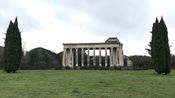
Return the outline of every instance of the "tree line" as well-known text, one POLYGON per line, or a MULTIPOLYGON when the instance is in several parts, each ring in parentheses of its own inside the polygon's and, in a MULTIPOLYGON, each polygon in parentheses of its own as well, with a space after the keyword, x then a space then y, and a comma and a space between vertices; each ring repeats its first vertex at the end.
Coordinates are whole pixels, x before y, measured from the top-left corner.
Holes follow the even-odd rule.
MULTIPOLYGON (((19 69, 26 70, 46 69, 67 69, 62 67, 62 52, 58 53, 58 54, 46 49, 39 47, 26 52, 25 55, 23 55, 19 69)), ((126 67, 123 69, 134 70, 143 70, 154 69, 154 65, 153 67, 152 62, 151 56, 138 55, 135 55, 131 56, 125 56, 124 61, 124 66, 127 66, 127 58, 131 60, 133 65, 127 68, 126 67)), ((1 62, 2 62, 3 52, 4 47, 0 47, 0 69, 3 69, 3 66, 1 62)), ((170 65, 172 69, 175 69, 175 55, 172 55, 170 65)), ((92 67, 88 69, 100 69, 98 68, 92 68, 92 67)), ((79 60, 79 65, 81 65, 81 60, 79 60)), ((98 62, 99 61, 97 57, 96 62, 98 62)), ((90 60, 91 64, 92 64, 93 60, 90 60)), ((102 60, 103 65, 104 64, 104 60, 102 60)), ((85 62, 86 64, 86 60, 85 58, 85 62)), ((68 69, 70 69, 70 68, 66 68, 68 69)), ((78 70, 78 67, 77 68, 78 70)))

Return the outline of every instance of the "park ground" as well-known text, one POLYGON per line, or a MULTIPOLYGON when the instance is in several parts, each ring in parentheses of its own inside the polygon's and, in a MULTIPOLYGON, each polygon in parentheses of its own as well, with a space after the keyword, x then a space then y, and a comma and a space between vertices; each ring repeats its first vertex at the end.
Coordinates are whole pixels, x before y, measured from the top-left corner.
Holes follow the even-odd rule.
POLYGON ((154 72, 154 70, 127 71, 111 70, 20 70, 16 73, 10 74, 0 71, 0 97, 3 98, 174 98, 175 94, 175 69, 167 76, 163 75, 159 75, 154 72))

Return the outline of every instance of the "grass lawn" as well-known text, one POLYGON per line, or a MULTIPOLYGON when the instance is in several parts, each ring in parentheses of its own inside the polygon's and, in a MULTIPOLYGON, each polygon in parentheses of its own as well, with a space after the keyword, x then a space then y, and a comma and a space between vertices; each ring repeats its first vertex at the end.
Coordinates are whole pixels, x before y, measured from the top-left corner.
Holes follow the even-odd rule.
POLYGON ((96 70, 19 70, 18 73, 12 74, 8 74, 0 70, 0 97, 3 98, 175 98, 175 70, 172 71, 171 74, 166 76, 162 75, 157 75, 153 70, 137 71, 114 71, 108 70, 104 71, 96 70))

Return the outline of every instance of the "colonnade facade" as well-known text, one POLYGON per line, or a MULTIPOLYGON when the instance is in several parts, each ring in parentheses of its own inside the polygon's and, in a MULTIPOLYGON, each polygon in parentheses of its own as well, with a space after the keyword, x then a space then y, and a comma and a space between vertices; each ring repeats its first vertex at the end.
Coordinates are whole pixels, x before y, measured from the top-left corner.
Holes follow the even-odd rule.
POLYGON ((123 54, 123 45, 119 43, 64 43, 64 48, 62 62, 63 66, 67 66, 71 67, 78 66, 84 67, 85 66, 105 66, 115 67, 122 66, 124 65, 123 54), (92 56, 93 61, 92 65, 91 65, 90 60, 90 51, 93 51, 93 53, 91 53, 91 58, 92 56), (102 57, 106 58, 104 60, 102 64, 102 57), (81 55, 81 59, 77 56, 81 55), (81 64, 77 62, 79 62, 79 60, 81 60, 81 64), (81 50, 81 53, 79 53, 79 50, 81 50), (98 64, 97 61, 97 56, 98 58, 98 64), (85 59, 85 55, 86 53, 86 57, 85 59), (104 54, 104 56, 101 55, 104 54), (97 52, 98 49, 98 54, 97 52), (86 59, 86 63, 85 61, 86 59), (97 54, 99 55, 96 55, 97 54))

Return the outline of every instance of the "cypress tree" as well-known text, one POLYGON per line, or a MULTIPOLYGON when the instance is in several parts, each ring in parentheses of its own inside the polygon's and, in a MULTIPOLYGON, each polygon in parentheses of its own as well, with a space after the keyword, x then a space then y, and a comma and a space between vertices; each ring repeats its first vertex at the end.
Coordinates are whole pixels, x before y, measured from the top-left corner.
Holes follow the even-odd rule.
POLYGON ((150 54, 152 57, 153 64, 156 72, 159 74, 165 74, 165 75, 169 73, 170 73, 170 52, 168 38, 168 33, 167 28, 163 19, 163 17, 161 17, 160 23, 156 17, 156 20, 154 24, 153 25, 152 30, 151 34, 152 32, 152 39, 149 46, 150 46, 151 49, 147 49, 150 54))
POLYGON ((169 45, 168 35, 168 31, 165 23, 163 19, 163 18, 162 16, 160 22, 160 26, 161 30, 160 28, 161 31, 159 32, 162 32, 164 44, 165 51, 164 49, 165 55, 164 53, 165 59, 165 69, 164 73, 166 74, 170 73, 171 70, 170 65, 170 59, 171 57, 169 45))
POLYGON ((18 27, 18 22, 16 17, 14 24, 11 20, 8 28, 9 29, 7 29, 5 42, 4 45, 5 43, 4 56, 4 61, 3 59, 4 70, 9 73, 15 73, 19 68, 20 63, 22 55, 22 51, 21 38, 21 34, 18 27))

